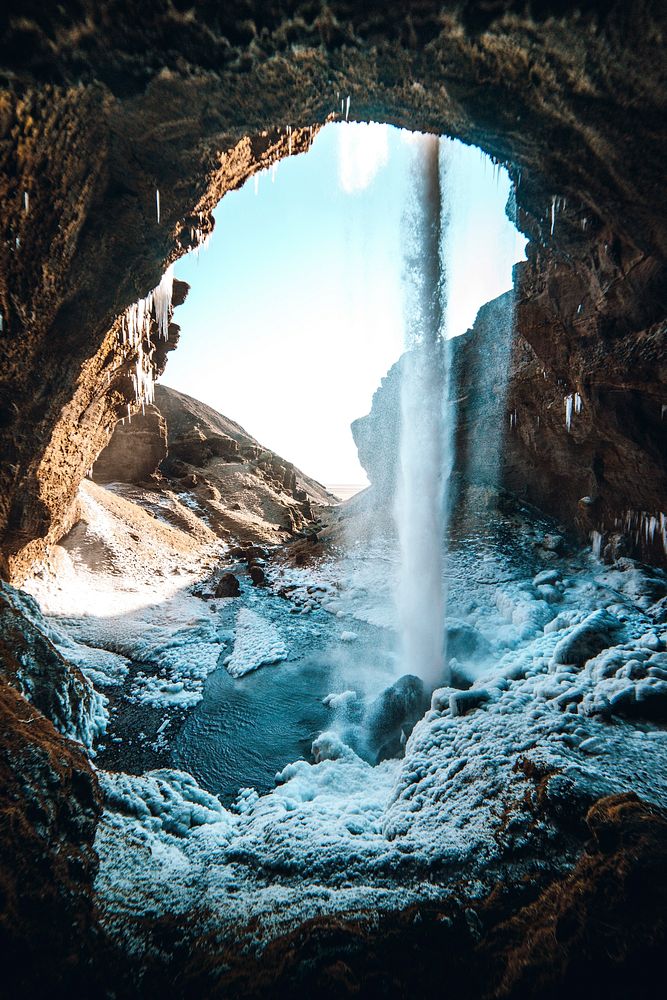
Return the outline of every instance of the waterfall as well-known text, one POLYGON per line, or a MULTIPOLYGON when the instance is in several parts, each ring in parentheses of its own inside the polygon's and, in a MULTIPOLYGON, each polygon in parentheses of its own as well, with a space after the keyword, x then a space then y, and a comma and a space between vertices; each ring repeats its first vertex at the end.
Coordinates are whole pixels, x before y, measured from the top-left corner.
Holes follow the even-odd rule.
POLYGON ((405 218, 404 282, 406 303, 405 316, 406 353, 402 359, 400 400, 401 420, 398 478, 394 510, 399 543, 400 564, 396 594, 402 672, 417 675, 431 688, 447 682, 445 655, 445 534, 447 518, 447 491, 453 451, 453 424, 449 416, 449 346, 443 335, 446 285, 442 254, 444 227, 441 142, 436 136, 415 136, 411 194, 405 218))

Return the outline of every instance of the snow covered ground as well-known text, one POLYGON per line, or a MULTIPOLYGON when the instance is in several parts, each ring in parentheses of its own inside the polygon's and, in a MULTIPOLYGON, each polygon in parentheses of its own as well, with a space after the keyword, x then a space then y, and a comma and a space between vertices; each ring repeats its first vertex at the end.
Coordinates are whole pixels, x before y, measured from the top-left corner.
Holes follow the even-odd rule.
MULTIPOLYGON (((460 536, 449 563, 449 654, 456 686, 437 688, 428 711, 407 740, 404 758, 373 765, 356 753, 345 737, 348 715, 403 672, 391 650, 393 554, 386 544, 353 547, 348 556, 303 569, 275 560, 267 566, 268 592, 245 589, 241 598, 204 602, 192 594, 191 583, 204 574, 210 554, 202 547, 184 572, 173 574, 180 558, 161 555, 162 579, 135 570, 119 595, 117 578, 95 579, 74 557, 59 575, 60 591, 46 576, 31 589, 64 637, 59 646, 97 686, 119 685, 130 661, 148 665, 133 677, 128 698, 166 712, 198 702, 211 673, 225 668, 236 678, 259 667, 276 672, 302 635, 334 637, 347 660, 358 650, 357 664, 324 699, 330 723, 314 741, 311 756, 283 766, 268 794, 244 786, 228 808, 183 772, 169 767, 140 776, 99 772, 108 801, 95 844, 101 860, 96 887, 109 929, 126 927, 144 916, 198 914, 202 924, 255 948, 300 920, 322 913, 401 907, 412 901, 441 898, 464 873, 471 897, 484 892, 495 866, 517 858, 536 866, 564 864, 544 848, 557 838, 558 816, 613 792, 633 791, 651 803, 667 804, 667 591, 665 575, 623 560, 608 568, 587 552, 569 553, 553 531, 524 512, 485 535, 460 536), (375 675, 366 661, 367 647, 357 637, 370 627, 387 636, 386 670, 375 675), (538 809, 536 775, 542 783, 538 809)), ((125 942, 140 951, 146 944, 138 924, 125 942)))

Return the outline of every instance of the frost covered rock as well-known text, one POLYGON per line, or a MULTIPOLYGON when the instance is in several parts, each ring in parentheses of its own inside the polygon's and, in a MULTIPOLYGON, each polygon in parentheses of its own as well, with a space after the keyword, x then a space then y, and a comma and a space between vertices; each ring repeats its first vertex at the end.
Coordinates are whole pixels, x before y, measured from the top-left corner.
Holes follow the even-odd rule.
POLYGON ((241 608, 237 616, 236 629, 236 637, 232 653, 225 665, 231 676, 237 678, 265 664, 274 664, 287 657, 287 649, 275 626, 268 620, 246 608, 241 608))
POLYGON ((67 661, 53 643, 59 637, 43 617, 35 600, 0 580, 0 669, 6 680, 51 721, 62 734, 91 748, 95 739, 105 732, 107 723, 106 698, 97 692, 74 664, 67 661))
POLYGON ((322 733, 312 744, 311 751, 315 763, 319 763, 324 760, 336 760, 347 757, 356 756, 353 751, 342 739, 337 733, 330 731, 322 733))
POLYGON ((349 689, 339 693, 331 693, 324 698, 322 703, 327 707, 334 709, 343 709, 351 705, 352 703, 357 701, 357 692, 349 689))
POLYGON ((486 688, 472 688, 465 691, 456 691, 449 696, 449 706, 451 714, 454 717, 463 715, 479 707, 492 699, 490 693, 486 688))
POLYGON ((478 629, 466 622, 457 620, 448 620, 446 628, 446 646, 448 655, 461 661, 480 660, 489 654, 491 650, 490 644, 478 629))
POLYGON ((137 819, 148 829, 154 832, 162 831, 177 837, 185 837, 193 827, 216 823, 226 823, 231 831, 233 820, 231 815, 221 804, 218 799, 200 787, 191 775, 177 770, 161 769, 140 776, 118 773, 99 772, 100 784, 104 794, 106 808, 137 819))
POLYGON ((590 614, 578 625, 573 628, 555 647, 553 657, 553 664, 572 664, 576 666, 583 666, 586 661, 614 643, 615 638, 620 630, 621 624, 617 618, 604 609, 600 609, 590 614))

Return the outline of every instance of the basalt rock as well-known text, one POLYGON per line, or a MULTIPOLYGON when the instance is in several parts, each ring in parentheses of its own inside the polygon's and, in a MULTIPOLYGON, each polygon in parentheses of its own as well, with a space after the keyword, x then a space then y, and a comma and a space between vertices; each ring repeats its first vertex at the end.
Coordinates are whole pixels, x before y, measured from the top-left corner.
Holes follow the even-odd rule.
POLYGON ((215 589, 214 596, 218 598, 236 597, 240 595, 241 591, 238 579, 234 574, 227 572, 221 577, 215 589))
POLYGON ((415 725, 429 707, 429 699, 421 679, 412 675, 404 675, 379 695, 369 708, 366 721, 369 741, 379 761, 389 758, 402 755, 405 742, 415 725))
MULTIPOLYGON (((509 166, 515 185, 512 210, 532 244, 521 285, 519 326, 547 375, 546 398, 563 379, 562 391, 597 392, 601 435, 612 423, 652 438, 662 398, 656 363, 664 314, 665 205, 662 195, 664 82, 659 58, 665 11, 647 0, 630 4, 480 3, 367 4, 286 2, 191 6, 159 0, 30 6, 11 0, 0 23, 0 211, 4 235, 0 243, 0 453, 0 529, 5 572, 17 577, 61 530, 78 483, 96 458, 118 417, 135 408, 132 377, 137 353, 120 337, 123 311, 157 285, 167 264, 202 240, 213 229, 212 210, 221 196, 276 159, 308 149, 314 131, 328 118, 342 115, 340 98, 350 95, 352 117, 445 133, 476 144, 509 166), (641 369, 641 375, 588 382, 587 358, 596 358, 602 374, 607 353, 614 371, 641 369)), ((166 348, 153 333, 145 350, 159 368, 166 348)))

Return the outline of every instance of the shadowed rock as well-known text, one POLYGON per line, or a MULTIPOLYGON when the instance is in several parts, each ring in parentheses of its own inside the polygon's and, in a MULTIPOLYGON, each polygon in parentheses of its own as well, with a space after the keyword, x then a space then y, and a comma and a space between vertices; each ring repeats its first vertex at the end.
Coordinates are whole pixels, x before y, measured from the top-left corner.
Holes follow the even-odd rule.
POLYGON ((404 675, 382 693, 370 706, 367 717, 367 731, 369 743, 376 755, 378 762, 385 759, 402 755, 405 742, 415 725, 423 716, 429 707, 430 701, 421 679, 413 675, 404 675))

